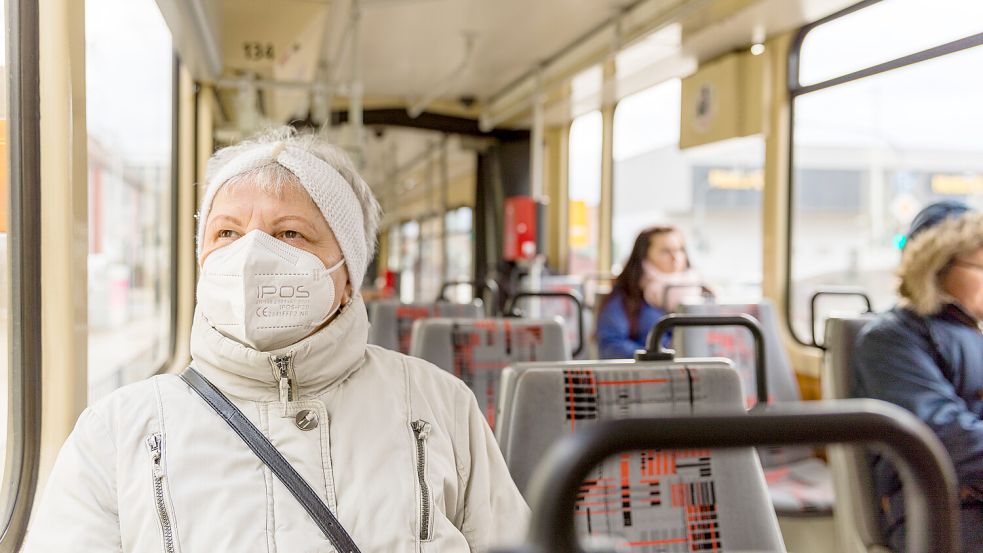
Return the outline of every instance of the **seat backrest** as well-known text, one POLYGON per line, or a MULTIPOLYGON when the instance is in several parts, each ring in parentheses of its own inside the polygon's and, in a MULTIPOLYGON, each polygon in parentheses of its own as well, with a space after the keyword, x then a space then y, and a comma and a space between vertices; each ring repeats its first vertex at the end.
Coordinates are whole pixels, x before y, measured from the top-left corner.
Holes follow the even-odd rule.
POLYGON ((436 317, 477 318, 483 316, 482 307, 477 303, 461 304, 444 302, 407 304, 392 300, 379 300, 371 303, 368 307, 368 312, 371 323, 368 339, 368 343, 404 353, 409 353, 413 323, 419 319, 436 317))
MULTIPOLYGON (((880 528, 877 497, 875 493, 869 456, 863 448, 851 446, 832 445, 827 448, 837 501, 834 511, 840 536, 846 542, 843 546, 844 550, 868 550, 878 546, 887 547, 887 541, 880 528)), ((846 318, 829 318, 826 323, 825 340, 827 348, 821 378, 823 399, 845 399, 853 397, 853 377, 852 362, 856 340, 863 327, 872 320, 872 316, 846 318)))
MULTIPOLYGON (((665 450, 638 451, 615 456, 596 467, 582 488, 576 512, 580 533, 616 538, 652 551, 785 551, 758 457, 752 448, 738 449, 677 451, 665 450)), ((727 362, 636 362, 624 360, 528 364, 510 368, 514 379, 511 413, 500 422, 509 426, 506 462, 520 490, 527 490, 531 474, 551 445, 564 435, 602 420, 664 414, 690 414, 725 409, 743 412, 743 392, 739 376, 727 362)))
POLYGON ((491 428, 495 428, 502 369, 510 364, 533 361, 563 361, 569 359, 570 352, 562 324, 554 319, 495 318, 491 319, 449 319, 435 318, 418 320, 413 329, 410 355, 426 360, 462 379, 475 394, 491 428))
MULTIPOLYGON (((769 402, 799 401, 801 397, 792 367, 783 345, 772 303, 766 299, 756 303, 724 304, 682 304, 678 309, 680 313, 719 316, 749 314, 760 322, 764 337, 769 402)), ((694 327, 675 330, 674 345, 680 355, 691 358, 722 357, 731 360, 741 377, 746 395, 745 402, 748 408, 757 403, 754 345, 753 337, 746 329, 733 327, 694 327)), ((769 468, 813 457, 813 448, 806 446, 758 447, 760 459, 764 467, 769 468)))

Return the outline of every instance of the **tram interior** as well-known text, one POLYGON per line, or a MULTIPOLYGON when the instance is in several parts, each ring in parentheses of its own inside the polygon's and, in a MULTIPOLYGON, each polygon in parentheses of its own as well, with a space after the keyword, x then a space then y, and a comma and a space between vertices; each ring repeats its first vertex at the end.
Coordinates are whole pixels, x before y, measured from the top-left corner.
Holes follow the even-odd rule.
MULTIPOLYGON (((561 494, 554 478, 532 482, 532 469, 547 458, 545 433, 567 434, 530 423, 531 410, 552 405, 555 381, 592 392, 600 405, 611 383, 689 378, 689 404, 697 415, 711 397, 732 414, 704 424, 761 416, 761 427, 727 427, 760 438, 768 422, 814 428, 817 445, 793 431, 713 457, 725 499, 738 488, 748 504, 714 504, 713 528, 677 537, 643 539, 631 531, 630 551, 716 550, 729 541, 795 552, 888 550, 870 507, 869 470, 850 448, 828 446, 843 428, 819 420, 847 416, 820 400, 845 400, 843 410, 863 411, 872 425, 909 416, 848 401, 852 345, 862 323, 897 303, 896 274, 908 227, 922 206, 948 199, 983 209, 982 6, 972 0, 546 0, 89 0, 40 2, 41 121, 41 147, 42 165, 42 183, 63 177, 64 197, 56 201, 58 185, 41 184, 44 237, 31 247, 13 224, 15 176, 5 155, 1 243, 7 259, 0 273, 3 366, 4 492, 9 524, 0 551, 17 551, 30 510, 80 410, 129 384, 186 367, 197 272, 193 231, 207 160, 214 150, 283 124, 324 137, 347 150, 384 209, 376 253, 363 288, 375 344, 429 360, 470 384, 521 489, 561 494), (649 336, 649 356, 635 361, 601 361, 597 339, 600 314, 640 230, 671 224, 686 237, 688 259, 707 286, 675 309, 682 317, 753 317, 760 339, 743 329, 678 326, 664 342, 649 336), (43 312, 23 313, 14 256, 34 247, 41 259, 43 312), (42 419, 34 442, 19 425, 27 413, 19 382, 41 374, 35 393, 42 419), (22 362, 24 318, 38 317, 44 358, 31 370, 22 362), (462 368, 458 337, 480 335, 485 346, 467 350, 471 365, 462 368), (694 392, 690 365, 705 368, 705 389, 694 392), (34 483, 24 478, 23 459, 35 459, 34 483)), ((563 550, 565 526, 543 515, 529 532, 539 551, 563 550)), ((713 441, 717 448, 727 437, 679 417, 664 424, 713 441)), ((2 147, 15 142, 11 99, 4 93, 2 147)), ((653 415, 634 404, 593 418, 627 419, 653 415)), ((6 25, 7 67, 20 52, 16 27, 6 25)), ((682 434, 665 449, 647 446, 651 464, 688 438, 682 434)), ((648 435, 618 419, 609 428, 628 437, 648 435)), ((858 430, 841 440, 870 444, 878 436, 858 430)), ((538 514, 550 499, 526 495, 538 514)), ((14 74, 1 72, 8 93, 14 74)))

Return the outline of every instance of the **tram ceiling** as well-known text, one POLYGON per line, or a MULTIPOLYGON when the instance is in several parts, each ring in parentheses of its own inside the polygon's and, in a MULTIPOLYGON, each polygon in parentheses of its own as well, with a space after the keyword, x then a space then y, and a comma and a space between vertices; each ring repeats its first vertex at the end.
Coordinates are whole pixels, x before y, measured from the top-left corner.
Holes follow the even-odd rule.
POLYGON ((607 59, 619 45, 625 45, 664 25, 679 23, 682 33, 677 55, 691 55, 703 59, 751 41, 750 30, 761 26, 769 35, 841 8, 851 0, 685 0, 456 0, 157 0, 171 28, 179 28, 174 40, 182 58, 200 60, 189 64, 199 81, 219 83, 226 89, 219 95, 229 116, 238 120, 241 105, 258 106, 259 116, 276 124, 307 116, 321 107, 322 118, 341 107, 337 101, 361 91, 367 103, 385 97, 388 107, 409 108, 416 114, 425 108, 475 119, 482 113, 489 120, 490 108, 511 117, 496 117, 495 124, 514 119, 529 104, 537 86, 561 84, 586 65, 607 59), (454 104, 457 98, 476 99, 474 103, 454 104), (218 57, 219 73, 212 71, 218 57))

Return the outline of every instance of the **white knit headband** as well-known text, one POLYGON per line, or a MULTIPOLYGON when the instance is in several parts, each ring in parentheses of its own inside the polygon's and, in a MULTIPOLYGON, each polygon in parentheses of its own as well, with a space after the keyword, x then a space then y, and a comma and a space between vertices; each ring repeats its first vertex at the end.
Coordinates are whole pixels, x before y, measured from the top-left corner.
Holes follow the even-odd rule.
POLYGON ((280 143, 256 145, 238 155, 223 166, 208 184, 199 212, 197 242, 199 259, 204 241, 205 227, 211 205, 219 189, 233 177, 276 162, 293 173, 321 211, 338 242, 346 262, 350 279, 355 290, 360 288, 367 266, 367 242, 364 232, 364 221, 360 203, 350 183, 331 165, 302 149, 280 143))

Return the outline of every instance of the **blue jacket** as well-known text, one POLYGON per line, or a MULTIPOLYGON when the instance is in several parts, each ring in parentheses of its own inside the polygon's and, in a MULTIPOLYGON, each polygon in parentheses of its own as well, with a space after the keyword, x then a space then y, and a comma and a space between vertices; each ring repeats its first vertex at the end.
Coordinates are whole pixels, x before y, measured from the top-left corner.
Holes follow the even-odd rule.
MULTIPOLYGON (((948 305, 939 315, 923 317, 900 307, 894 308, 866 326, 858 337, 853 365, 855 395, 888 401, 910 410, 934 431, 946 448, 954 463, 963 500, 961 514, 964 551, 979 551, 983 546, 983 335, 974 320, 956 305, 948 305)), ((897 474, 883 457, 873 456, 873 477, 878 498, 887 498, 890 508, 883 516, 884 529, 896 551, 903 551, 903 506, 900 482, 897 474)))
POLYGON ((596 330, 600 359, 626 359, 633 358, 636 351, 645 348, 645 343, 648 333, 658 320, 666 314, 664 310, 653 306, 643 301, 635 334, 631 334, 629 322, 624 306, 622 294, 618 293, 610 297, 599 315, 596 330))

